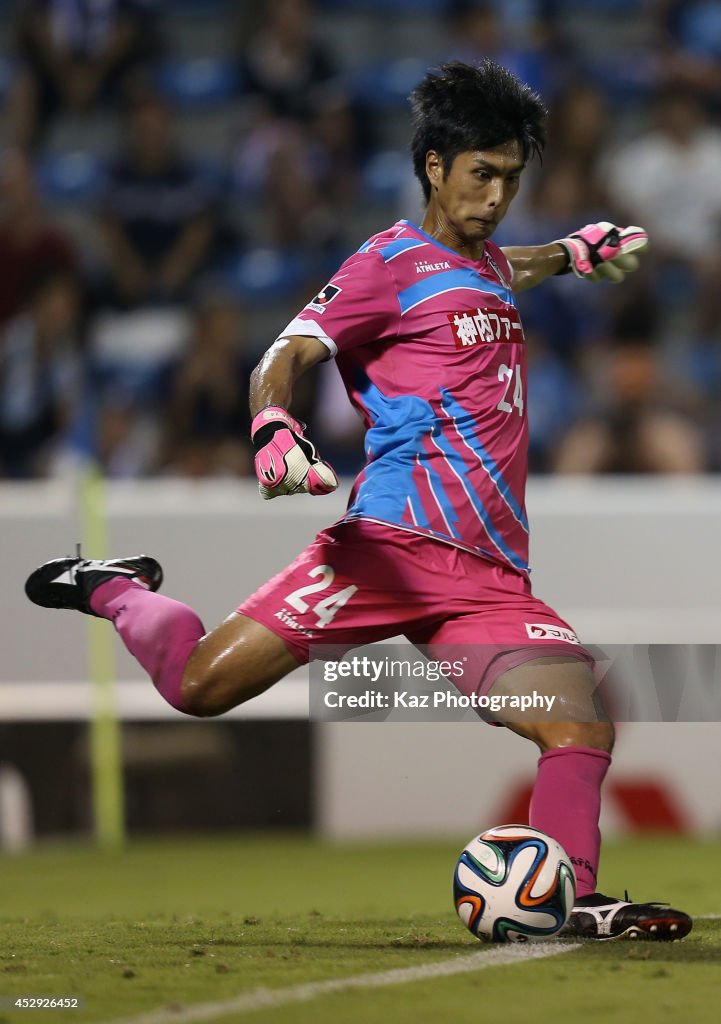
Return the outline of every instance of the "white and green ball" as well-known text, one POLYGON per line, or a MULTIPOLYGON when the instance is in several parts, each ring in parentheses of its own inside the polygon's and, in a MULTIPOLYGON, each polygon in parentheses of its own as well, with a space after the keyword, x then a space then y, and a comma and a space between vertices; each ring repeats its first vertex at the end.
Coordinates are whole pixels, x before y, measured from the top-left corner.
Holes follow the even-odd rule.
POLYGON ((467 928, 479 939, 502 942, 515 942, 547 938, 559 932, 569 918, 574 905, 576 886, 575 872, 567 854, 558 842, 541 832, 526 825, 501 825, 485 831, 467 844, 457 861, 453 880, 453 894, 456 911, 467 928))

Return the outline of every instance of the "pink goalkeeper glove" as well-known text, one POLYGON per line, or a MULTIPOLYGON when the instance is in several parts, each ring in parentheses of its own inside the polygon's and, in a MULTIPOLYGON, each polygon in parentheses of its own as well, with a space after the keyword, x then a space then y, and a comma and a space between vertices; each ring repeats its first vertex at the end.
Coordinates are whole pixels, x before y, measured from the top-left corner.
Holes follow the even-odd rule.
POLYGON ((313 495, 328 494, 337 488, 339 481, 331 466, 320 459, 313 444, 303 433, 304 426, 279 407, 266 407, 255 417, 251 426, 251 438, 256 449, 255 466, 261 496, 267 500, 280 495, 299 493, 309 493, 313 495))
POLYGON ((620 228, 608 222, 587 225, 557 242, 565 249, 569 259, 569 265, 561 274, 572 270, 577 277, 595 282, 605 280, 615 283, 621 282, 626 274, 637 269, 639 264, 638 257, 634 254, 644 251, 648 246, 648 235, 642 228, 635 226, 620 228))

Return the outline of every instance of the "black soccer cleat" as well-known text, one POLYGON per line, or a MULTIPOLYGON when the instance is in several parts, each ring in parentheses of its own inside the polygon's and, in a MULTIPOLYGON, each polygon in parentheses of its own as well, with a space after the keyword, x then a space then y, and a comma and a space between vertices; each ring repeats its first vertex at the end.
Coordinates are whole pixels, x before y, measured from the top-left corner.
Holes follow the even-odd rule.
POLYGON ((570 937, 607 940, 612 939, 636 939, 660 941, 671 941, 685 937, 692 929, 692 919, 686 914, 661 903, 634 903, 630 901, 627 892, 623 901, 597 893, 578 898, 568 922, 561 931, 561 935, 570 937))
POLYGON ((43 607, 77 610, 91 615, 95 614, 90 607, 90 597, 97 587, 113 578, 125 577, 152 591, 157 591, 163 582, 163 572, 159 563, 152 557, 143 555, 111 560, 90 560, 84 559, 79 555, 49 561, 30 574, 25 585, 25 593, 32 602, 43 607))

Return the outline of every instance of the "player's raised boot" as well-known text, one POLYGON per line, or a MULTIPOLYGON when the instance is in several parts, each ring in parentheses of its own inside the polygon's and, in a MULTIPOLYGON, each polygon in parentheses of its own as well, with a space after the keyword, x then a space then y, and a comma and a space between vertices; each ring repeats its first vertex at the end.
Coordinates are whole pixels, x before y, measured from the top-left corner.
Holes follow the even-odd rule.
POLYGON ((157 591, 163 582, 163 572, 159 563, 152 557, 143 555, 107 560, 87 560, 78 555, 49 561, 30 574, 25 585, 26 596, 34 603, 43 607, 76 610, 89 614, 94 614, 90 606, 91 595, 100 585, 114 578, 121 577, 129 579, 150 591, 157 591))
POLYGON ((625 901, 595 893, 590 895, 578 898, 571 915, 561 934, 574 937, 606 940, 613 939, 639 939, 661 941, 671 941, 685 937, 692 930, 692 919, 686 914, 661 903, 633 903, 625 893, 625 901))

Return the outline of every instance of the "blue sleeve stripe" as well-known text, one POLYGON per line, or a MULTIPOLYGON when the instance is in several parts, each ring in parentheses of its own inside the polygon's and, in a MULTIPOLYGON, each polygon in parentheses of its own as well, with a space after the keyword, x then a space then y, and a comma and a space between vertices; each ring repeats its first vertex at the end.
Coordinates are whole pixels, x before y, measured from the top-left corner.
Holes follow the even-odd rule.
MULTIPOLYGON (((401 238, 374 249, 383 259, 386 263, 407 251, 428 246, 429 242, 414 238, 401 238)), ((359 253, 364 253, 370 251, 374 246, 377 240, 377 236, 373 236, 356 251, 359 253)))
POLYGON ((377 250, 386 263, 405 252, 414 249, 427 246, 430 243, 414 238, 408 239, 399 239, 377 250))
POLYGON ((447 390, 441 388, 442 407, 451 417, 455 428, 461 438, 467 446, 477 457, 508 507, 525 532, 529 533, 529 526, 526 514, 516 500, 496 463, 480 441, 474 428, 475 424, 471 417, 447 390))
POLYGON ((402 315, 419 304, 444 292, 463 288, 487 294, 494 294, 503 300, 506 304, 515 306, 514 294, 508 289, 497 283, 483 277, 469 268, 462 268, 443 272, 431 275, 399 292, 398 297, 402 315))

